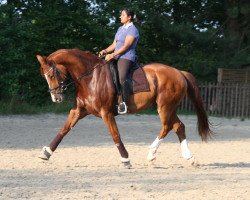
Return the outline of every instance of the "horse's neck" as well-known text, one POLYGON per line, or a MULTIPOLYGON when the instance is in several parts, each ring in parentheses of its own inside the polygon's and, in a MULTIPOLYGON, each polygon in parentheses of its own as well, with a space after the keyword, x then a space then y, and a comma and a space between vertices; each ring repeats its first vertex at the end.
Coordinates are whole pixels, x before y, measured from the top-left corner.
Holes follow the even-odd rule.
POLYGON ((95 92, 93 93, 98 93, 102 92, 103 88, 109 83, 110 76, 109 75, 108 68, 103 61, 94 60, 85 60, 80 63, 72 63, 69 65, 67 65, 67 70, 75 82, 78 82, 85 91, 92 91, 88 94, 95 92))
POLYGON ((86 55, 82 54, 82 58, 80 59, 79 60, 78 56, 73 54, 74 53, 63 52, 60 54, 58 53, 53 59, 56 63, 61 64, 65 67, 65 69, 70 75, 73 79, 73 80, 77 81, 80 77, 84 77, 86 76, 94 70, 95 66, 98 62, 98 60, 96 59, 92 59, 86 55))
POLYGON ((91 55, 82 53, 79 55, 71 53, 68 54, 63 52, 62 54, 57 54, 55 58, 57 62, 63 64, 65 67, 67 72, 72 78, 75 82, 79 84, 84 91, 92 91, 87 93, 98 93, 103 92, 104 88, 107 89, 111 88, 110 87, 106 87, 108 83, 108 85, 112 85, 113 84, 109 84, 111 80, 110 79, 110 73, 108 72, 108 68, 103 61, 100 60, 91 55))
POLYGON ((67 70, 70 74, 72 78, 76 81, 81 80, 85 80, 83 81, 88 82, 92 80, 90 79, 96 78, 98 79, 105 70, 103 68, 104 64, 101 62, 95 61, 97 62, 85 61, 80 64, 78 63, 73 64, 67 67, 67 70))

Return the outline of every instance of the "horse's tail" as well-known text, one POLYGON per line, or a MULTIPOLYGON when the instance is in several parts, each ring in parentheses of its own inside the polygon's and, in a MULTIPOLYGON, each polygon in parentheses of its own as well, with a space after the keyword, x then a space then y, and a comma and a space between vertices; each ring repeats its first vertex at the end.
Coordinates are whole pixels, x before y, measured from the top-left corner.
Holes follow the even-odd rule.
POLYGON ((207 141, 208 138, 211 138, 214 133, 211 131, 209 125, 210 125, 207 114, 204 108, 203 102, 198 86, 194 77, 191 73, 185 71, 181 71, 181 72, 184 76, 187 82, 187 90, 188 96, 194 105, 195 107, 198 120, 197 122, 198 132, 200 136, 203 141, 207 141))

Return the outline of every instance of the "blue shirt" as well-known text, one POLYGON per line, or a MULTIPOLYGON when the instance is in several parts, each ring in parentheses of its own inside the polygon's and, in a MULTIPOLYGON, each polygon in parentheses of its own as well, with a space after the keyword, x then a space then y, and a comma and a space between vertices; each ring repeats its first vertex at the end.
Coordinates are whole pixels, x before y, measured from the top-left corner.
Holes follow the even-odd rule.
POLYGON ((119 50, 124 44, 126 36, 130 35, 131 36, 135 38, 134 42, 133 43, 125 52, 118 56, 118 59, 121 58, 127 59, 133 61, 133 63, 136 59, 136 53, 135 49, 138 42, 139 37, 139 33, 137 29, 132 22, 128 24, 129 25, 119 27, 115 36, 116 46, 115 51, 119 50))

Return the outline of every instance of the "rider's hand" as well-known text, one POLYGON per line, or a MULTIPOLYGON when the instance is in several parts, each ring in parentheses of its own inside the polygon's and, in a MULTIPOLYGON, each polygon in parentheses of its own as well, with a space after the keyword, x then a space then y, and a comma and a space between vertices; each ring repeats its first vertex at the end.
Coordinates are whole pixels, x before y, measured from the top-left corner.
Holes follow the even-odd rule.
POLYGON ((107 51, 105 50, 101 50, 98 55, 100 57, 101 57, 105 54, 107 54, 107 51))
POLYGON ((106 61, 109 61, 113 59, 114 58, 114 54, 113 53, 111 54, 107 54, 105 58, 106 61))

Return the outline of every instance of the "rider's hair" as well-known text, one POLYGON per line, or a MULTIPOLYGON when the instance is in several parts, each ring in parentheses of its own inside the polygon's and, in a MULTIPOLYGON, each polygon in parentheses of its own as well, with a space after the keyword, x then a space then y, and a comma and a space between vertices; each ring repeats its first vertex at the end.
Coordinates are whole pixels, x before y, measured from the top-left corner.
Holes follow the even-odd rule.
POLYGON ((128 17, 129 15, 131 18, 131 22, 137 22, 138 20, 138 19, 135 13, 133 13, 135 12, 129 9, 125 8, 122 10, 125 11, 128 17))

